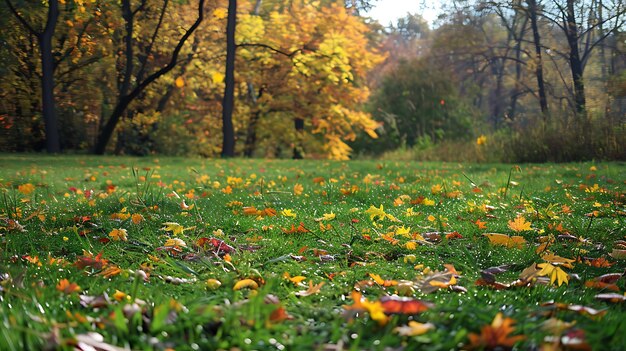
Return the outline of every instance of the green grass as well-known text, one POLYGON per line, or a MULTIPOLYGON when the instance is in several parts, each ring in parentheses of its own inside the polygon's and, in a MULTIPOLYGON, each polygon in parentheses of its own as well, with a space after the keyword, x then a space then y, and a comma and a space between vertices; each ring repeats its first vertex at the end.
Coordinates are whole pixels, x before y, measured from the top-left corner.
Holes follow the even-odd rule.
MULTIPOLYGON (((130 349, 241 349, 245 350, 322 349, 332 344, 351 350, 395 348, 438 350, 470 348, 470 334, 477 334, 499 314, 517 321, 508 336, 524 335, 515 347, 537 348, 550 338, 563 341, 574 335, 594 349, 621 349, 626 343, 626 304, 598 300, 595 295, 612 291, 584 286, 586 282, 607 273, 624 273, 626 265, 624 258, 609 256, 625 237, 625 193, 626 167, 623 163, 519 165, 358 161, 214 160, 171 158, 116 158, 110 157, 1 155, 0 164, 0 350, 43 349, 71 349, 80 342, 97 343, 87 335, 101 334, 104 343, 130 349), (476 284, 485 268, 511 264, 508 270, 495 276, 498 283, 514 283, 525 268, 546 262, 541 256, 547 252, 576 261, 571 268, 554 264, 567 273, 569 282, 560 286, 536 275, 523 285, 501 290, 476 284), (433 306, 418 314, 374 315, 380 297, 401 291, 409 301, 428 301, 433 306), (428 293, 417 287, 435 271, 446 272, 445 263, 457 269, 456 284, 448 284, 453 274, 444 275, 441 288, 428 293), (520 249, 494 245, 485 237, 485 232, 522 236, 526 242, 520 249), (434 325, 422 335, 400 336, 396 328, 412 321, 434 325), (581 305, 603 312, 598 316, 542 304, 552 301, 568 306, 581 305), (370 303, 370 309, 351 310, 353 291, 358 289, 370 303), (520 216, 531 223, 531 230, 516 232, 507 223, 520 216), (550 317, 575 324, 557 331, 545 327, 550 317), (307 290, 309 283, 324 283, 318 293, 301 297, 295 293, 307 290), (236 282, 252 278, 259 288, 234 290, 236 282), (388 217, 371 220, 369 209, 382 206, 388 217), (115 240, 109 235, 115 229, 127 229, 127 241, 115 240), (433 240, 433 232, 458 233, 463 237, 433 240), (177 235, 164 229, 167 222, 179 224, 185 230, 177 235), (606 258, 611 267, 593 267, 584 261, 606 258), (99 253, 106 263, 75 264, 99 253), (81 289, 61 291, 57 284, 66 279, 81 289), (183 240, 187 246, 166 247, 166 240, 175 238, 183 240), (305 277, 299 286, 285 278, 285 274, 305 277), (376 284, 370 273, 397 283, 376 284), (541 253, 536 252, 542 239, 551 242, 541 253), (206 286, 210 278, 222 284, 214 290, 206 286), (285 233, 301 224, 308 232, 285 233), (295 194, 294 185, 302 185, 302 193, 295 194), (227 244, 217 250, 211 241, 227 244), (120 268, 105 278, 106 269, 120 268), (282 211, 291 209, 295 219, 282 211), (480 230, 477 219, 487 225, 480 230), (396 233, 409 228, 407 235, 396 233), (289 318, 279 318, 282 310, 289 318)), ((626 285, 622 276, 614 284, 623 297, 626 285)))

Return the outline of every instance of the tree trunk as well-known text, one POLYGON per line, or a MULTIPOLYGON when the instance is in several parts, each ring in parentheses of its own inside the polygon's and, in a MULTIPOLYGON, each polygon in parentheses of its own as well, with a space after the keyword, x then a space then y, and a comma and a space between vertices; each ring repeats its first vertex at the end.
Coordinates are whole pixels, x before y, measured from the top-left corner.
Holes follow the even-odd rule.
POLYGON ((58 0, 49 0, 48 7, 47 20, 43 31, 39 32, 34 29, 19 13, 13 5, 10 0, 5 0, 11 12, 16 18, 32 36, 36 37, 40 50, 42 69, 41 83, 42 99, 42 113, 45 129, 46 148, 48 153, 57 153, 61 151, 57 117, 55 109, 54 88, 54 72, 55 66, 54 57, 52 51, 52 38, 54 34, 59 15, 59 4, 58 0))
POLYGON ((569 56, 570 67, 574 86, 574 98, 577 114, 584 115, 586 108, 585 88, 583 78, 583 66, 579 51, 578 42, 578 31, 576 23, 574 8, 574 0, 567 0, 567 4, 566 23, 563 24, 567 30, 566 35, 570 51, 569 56))
POLYGON ((536 67, 535 74, 537 79, 540 108, 545 120, 549 112, 547 100, 547 96, 545 88, 545 84, 543 76, 543 66, 540 37, 537 20, 537 4, 536 0, 528 0, 528 9, 533 35, 536 58, 536 67))
POLYGON ((522 74, 522 70, 521 55, 522 51, 521 49, 522 43, 526 29, 528 18, 526 17, 520 29, 520 33, 515 37, 516 44, 515 45, 515 79, 514 86, 511 92, 511 97, 510 104, 508 110, 508 117, 514 121, 516 112, 518 99, 521 93, 521 84, 520 82, 522 74))
POLYGON ((304 157, 303 137, 304 131, 304 119, 300 118, 294 118, 294 124, 296 132, 296 138, 293 149, 293 159, 303 159, 304 157))
POLYGON ((52 52, 52 40, 59 14, 58 0, 50 0, 49 5, 47 22, 43 32, 38 35, 41 53, 42 69, 42 112, 45 126, 46 138, 46 148, 48 153, 58 153, 61 151, 57 117, 55 109, 54 88, 54 58, 52 52))
POLYGON ((234 157, 234 152, 235 140, 232 116, 234 108, 234 88, 235 82, 234 78, 236 47, 235 38, 236 20, 237 0, 229 0, 227 20, 226 37, 226 53, 225 86, 222 106, 223 138, 221 157, 234 157))

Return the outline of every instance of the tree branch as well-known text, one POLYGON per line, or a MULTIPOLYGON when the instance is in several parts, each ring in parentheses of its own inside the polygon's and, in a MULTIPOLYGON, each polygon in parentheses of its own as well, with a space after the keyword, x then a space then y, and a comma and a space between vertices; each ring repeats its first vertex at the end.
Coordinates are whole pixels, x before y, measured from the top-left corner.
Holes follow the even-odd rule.
POLYGON ((17 11, 13 5, 10 1, 11 0, 5 0, 9 8, 12 13, 25 28, 31 33, 36 36, 37 36, 41 35, 41 32, 36 31, 17 11))

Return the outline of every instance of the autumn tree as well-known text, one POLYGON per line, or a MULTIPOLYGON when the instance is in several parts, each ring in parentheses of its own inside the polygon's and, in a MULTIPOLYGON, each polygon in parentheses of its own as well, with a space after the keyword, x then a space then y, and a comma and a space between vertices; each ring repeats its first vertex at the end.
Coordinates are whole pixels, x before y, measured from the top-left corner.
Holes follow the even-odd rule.
MULTIPOLYGON (((293 1, 288 8, 279 3, 266 3, 258 16, 248 9, 240 17, 237 35, 238 59, 246 64, 239 64, 238 75, 256 87, 257 106, 254 113, 245 115, 245 120, 256 119, 254 132, 246 128, 246 135, 255 136, 247 139, 251 143, 263 136, 266 142, 275 143, 273 148, 282 148, 285 144, 292 148, 294 157, 304 152, 307 144, 311 152, 323 153, 326 157, 344 159, 351 153, 346 141, 355 139, 357 130, 364 129, 373 137, 378 124, 361 109, 369 94, 365 73, 383 58, 370 49, 367 37, 368 27, 340 3, 318 4, 302 1, 293 1)), ((245 98, 250 95, 244 89, 238 96, 245 98)), ((258 148, 256 144, 246 148, 258 148)))
POLYGON ((124 26, 119 56, 120 68, 118 72, 117 89, 118 91, 114 108, 106 120, 102 119, 102 128, 99 133, 93 151, 97 154, 103 154, 120 120, 131 103, 152 83, 172 70, 178 63, 178 57, 185 43, 203 21, 205 0, 198 0, 197 15, 195 21, 186 29, 176 43, 167 61, 159 67, 152 59, 153 51, 162 35, 163 19, 170 4, 168 0, 163 0, 159 5, 156 20, 151 23, 137 23, 138 16, 154 8, 148 5, 148 1, 146 0, 133 7, 130 0, 121 0, 120 11, 124 26), (144 25, 144 37, 138 38, 135 33, 144 25))
POLYGON ((33 24, 26 20, 19 10, 15 8, 11 0, 5 0, 5 2, 13 14, 27 31, 36 38, 39 46, 41 67, 41 90, 42 112, 45 127, 46 143, 46 150, 50 153, 57 153, 61 151, 57 118, 55 109, 54 88, 54 62, 52 41, 56 28, 59 15, 59 0, 49 0, 45 18, 45 25, 40 29, 36 28, 33 24))

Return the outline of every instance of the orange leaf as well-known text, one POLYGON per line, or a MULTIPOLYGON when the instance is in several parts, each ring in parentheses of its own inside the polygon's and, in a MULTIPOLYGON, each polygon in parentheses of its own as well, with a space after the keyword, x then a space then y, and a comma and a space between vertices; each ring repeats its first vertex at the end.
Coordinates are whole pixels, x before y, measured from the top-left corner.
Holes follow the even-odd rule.
POLYGON ((56 288, 57 290, 62 292, 66 294, 71 294, 71 293, 80 291, 82 289, 75 283, 70 283, 68 279, 63 279, 57 284, 56 288))
POLYGON ((381 286, 386 287, 394 286, 398 284, 398 282, 394 280, 386 280, 382 279, 380 275, 371 273, 369 273, 369 275, 376 283, 377 284, 381 286))
POLYGON ((432 304, 415 299, 406 297, 390 296, 384 296, 380 298, 380 302, 383 308, 385 313, 390 314, 399 314, 414 315, 425 311, 432 307, 432 304))
POLYGON ((525 220, 524 216, 518 215, 515 220, 508 221, 508 224, 509 228, 516 232, 527 231, 532 230, 531 227, 531 223, 525 220))
POLYGON ((471 333, 468 335, 470 342, 469 349, 487 349, 491 350, 499 348, 511 348, 516 343, 526 338, 522 335, 512 336, 509 335, 515 331, 514 325, 516 321, 510 318, 503 318, 502 313, 498 313, 490 325, 482 326, 480 334, 471 333))

